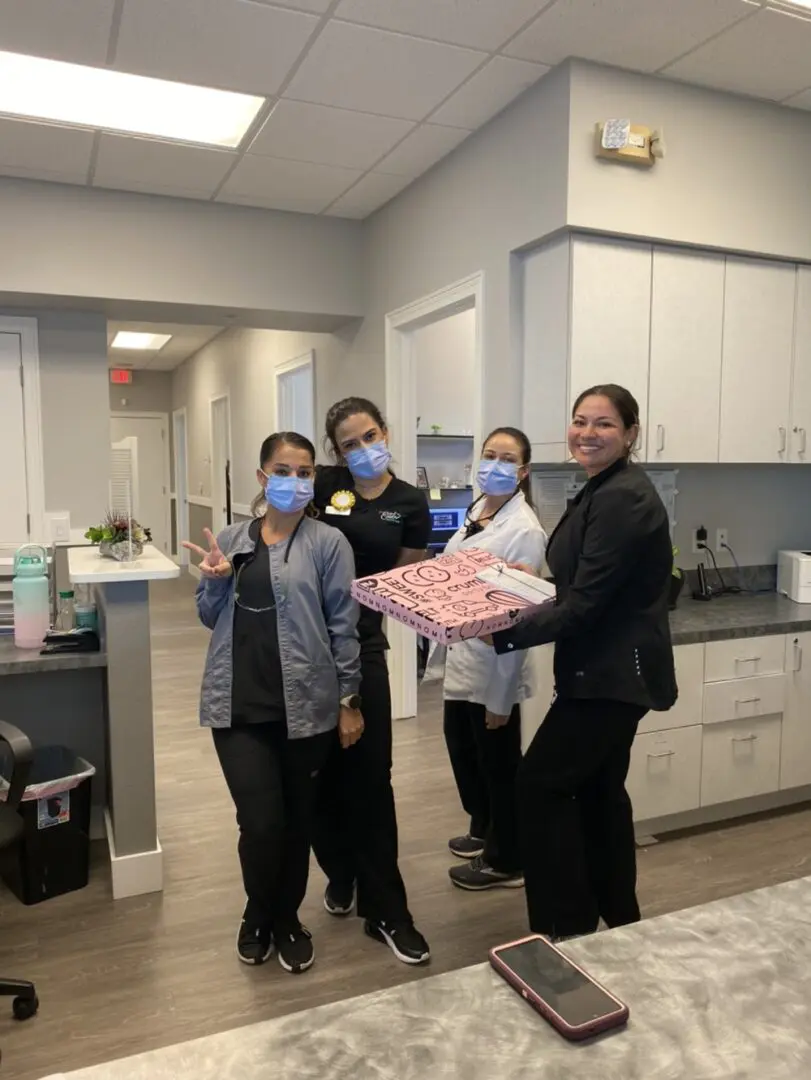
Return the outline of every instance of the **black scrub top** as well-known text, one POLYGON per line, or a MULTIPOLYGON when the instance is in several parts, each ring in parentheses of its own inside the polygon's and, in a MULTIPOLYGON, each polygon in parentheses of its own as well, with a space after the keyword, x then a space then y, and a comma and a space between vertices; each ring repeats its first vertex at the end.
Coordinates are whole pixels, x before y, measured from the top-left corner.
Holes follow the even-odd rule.
MULTIPOLYGON (((394 477, 382 494, 373 500, 365 500, 356 491, 352 475, 348 467, 322 466, 316 472, 314 501, 322 521, 341 530, 353 549, 357 578, 391 570, 397 563, 402 548, 423 550, 427 548, 431 530, 430 514, 424 491, 394 477), (341 493, 351 493, 355 501, 348 513, 336 513, 335 509, 346 501, 341 499, 341 493)), ((361 605, 358 629, 362 653, 388 649, 388 644, 382 629, 383 615, 361 605)))
POLYGON ((237 562, 236 572, 233 644, 232 724, 285 721, 286 714, 274 592, 270 574, 269 552, 261 534, 261 523, 258 519, 251 526, 250 536, 256 543, 254 553, 237 562))

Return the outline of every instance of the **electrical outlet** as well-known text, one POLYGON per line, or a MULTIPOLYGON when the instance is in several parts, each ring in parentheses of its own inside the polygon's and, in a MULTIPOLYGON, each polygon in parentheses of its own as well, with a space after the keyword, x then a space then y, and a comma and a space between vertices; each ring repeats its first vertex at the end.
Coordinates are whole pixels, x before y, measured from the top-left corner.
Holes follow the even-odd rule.
POLYGON ((720 553, 724 552, 728 543, 728 531, 724 528, 719 528, 716 532, 715 552, 720 553))
POLYGON ((693 530, 692 539, 692 550, 693 554, 703 554, 704 548, 707 544, 708 536, 707 530, 703 525, 693 530))

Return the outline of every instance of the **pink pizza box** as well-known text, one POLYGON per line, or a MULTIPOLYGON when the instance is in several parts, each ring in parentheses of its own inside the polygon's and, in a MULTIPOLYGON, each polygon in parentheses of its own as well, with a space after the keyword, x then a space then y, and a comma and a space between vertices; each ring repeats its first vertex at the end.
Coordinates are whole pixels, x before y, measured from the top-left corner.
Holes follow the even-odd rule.
POLYGON ((504 562, 487 551, 471 548, 357 580, 352 584, 352 594, 359 603, 405 624, 424 636, 445 645, 482 636, 505 629, 530 616, 543 606, 476 578, 484 570, 497 570, 504 562))

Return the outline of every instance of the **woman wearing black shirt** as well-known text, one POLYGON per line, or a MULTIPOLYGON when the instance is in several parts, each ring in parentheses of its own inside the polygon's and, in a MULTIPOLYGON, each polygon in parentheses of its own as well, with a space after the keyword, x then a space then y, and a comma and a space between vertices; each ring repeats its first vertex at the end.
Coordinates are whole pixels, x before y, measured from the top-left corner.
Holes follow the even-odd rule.
POLYGON ((493 636, 497 652, 505 653, 555 641, 555 699, 520 765, 517 787, 519 817, 530 928, 537 933, 561 938, 595 931, 601 917, 610 928, 639 920, 632 806, 625 787, 632 745, 640 719, 650 710, 667 710, 675 703, 677 693, 668 616, 668 589, 673 564, 668 515, 647 474, 629 460, 639 432, 639 409, 628 390, 610 383, 585 390, 575 402, 568 439, 571 454, 589 477, 549 540, 546 557, 556 585, 556 601, 525 622, 493 636))
MULTIPOLYGON (((390 691, 385 652, 388 648, 380 614, 362 606, 359 622, 362 678, 360 694, 365 725, 365 736, 345 754, 333 753, 323 772, 313 851, 329 881, 324 902, 328 913, 338 916, 351 914, 357 888, 357 913, 365 919, 366 934, 386 944, 404 963, 419 964, 429 960, 429 946, 414 925, 398 865, 397 823, 391 779, 392 757, 392 724, 390 691)), ((378 408, 365 398, 350 398, 333 405, 326 418, 326 436, 337 465, 317 469, 314 501, 324 521, 342 532, 353 548, 357 577, 378 573, 424 558, 430 532, 430 516, 424 493, 392 475, 386 425, 378 408)))

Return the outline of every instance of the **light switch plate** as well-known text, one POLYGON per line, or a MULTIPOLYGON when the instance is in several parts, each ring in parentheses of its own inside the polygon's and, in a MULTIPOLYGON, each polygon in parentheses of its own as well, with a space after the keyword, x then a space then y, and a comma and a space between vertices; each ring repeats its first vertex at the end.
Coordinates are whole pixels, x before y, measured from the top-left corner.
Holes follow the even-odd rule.
POLYGON ((70 543, 71 537, 70 515, 69 512, 54 512, 45 514, 45 523, 48 540, 54 543, 70 543))

